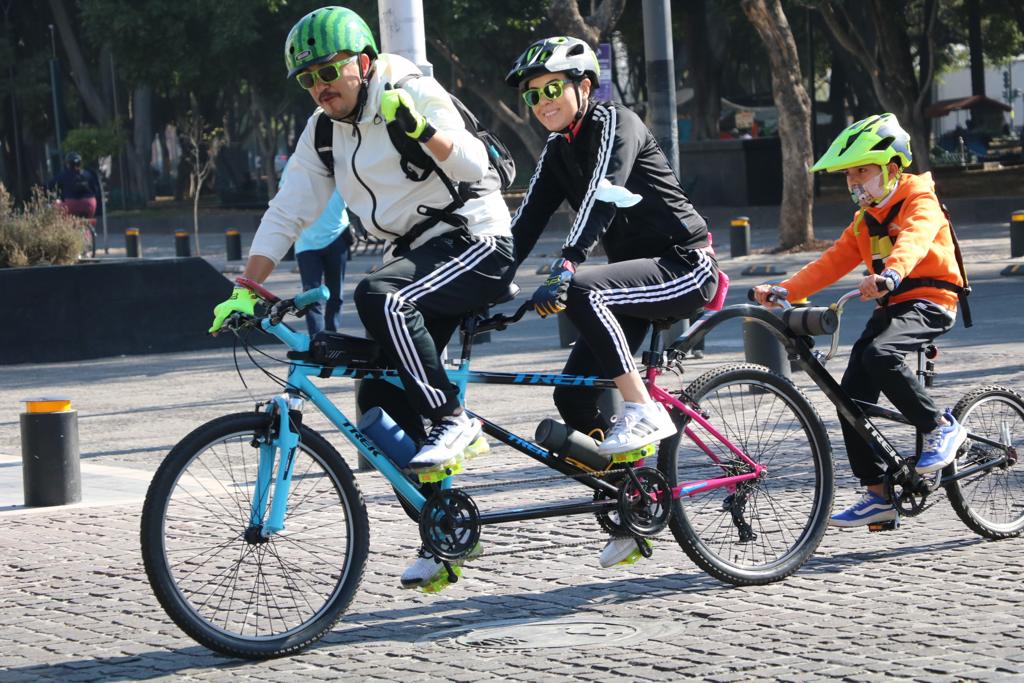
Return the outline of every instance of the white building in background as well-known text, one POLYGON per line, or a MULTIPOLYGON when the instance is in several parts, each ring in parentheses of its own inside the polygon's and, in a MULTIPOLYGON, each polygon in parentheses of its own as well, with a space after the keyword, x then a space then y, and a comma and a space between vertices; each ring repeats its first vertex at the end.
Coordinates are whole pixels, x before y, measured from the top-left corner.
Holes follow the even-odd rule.
MULTIPOLYGON (((985 96, 991 99, 1012 104, 1014 111, 1006 113, 1005 120, 1018 133, 1024 124, 1024 86, 1024 55, 1020 55, 1007 64, 997 65, 986 64, 985 73, 985 96), (1004 73, 1008 70, 1010 75, 1010 87, 1022 93, 1009 103, 1004 92, 1004 73)), ((933 101, 972 96, 970 68, 963 68, 938 75, 933 86, 933 101)), ((971 114, 969 110, 961 110, 933 120, 933 135, 937 136, 955 129, 958 125, 965 126, 971 114)))

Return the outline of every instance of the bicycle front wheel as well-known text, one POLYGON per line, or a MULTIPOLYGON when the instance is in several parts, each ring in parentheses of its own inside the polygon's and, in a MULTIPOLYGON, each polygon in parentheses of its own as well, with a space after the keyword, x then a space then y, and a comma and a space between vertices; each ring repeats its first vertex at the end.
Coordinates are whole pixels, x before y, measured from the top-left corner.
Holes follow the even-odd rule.
POLYGON ((264 659, 296 652, 322 637, 336 622, 350 602, 361 579, 368 552, 368 520, 362 496, 346 463, 321 435, 303 425, 297 446, 284 530, 265 538, 249 529, 252 499, 267 501, 267 492, 255 492, 259 453, 258 440, 266 436, 272 420, 265 412, 228 415, 200 426, 174 447, 154 476, 144 504, 141 529, 142 554, 149 582, 162 606, 180 628, 203 645, 226 655, 264 659))
MULTIPOLYGON (((816 549, 827 527, 833 499, 833 468, 829 438, 817 413, 795 384, 757 365, 734 363, 700 375, 685 391, 716 430, 751 459, 767 468, 761 477, 742 482, 734 488, 719 487, 690 495, 684 490, 675 502, 670 527, 682 549, 698 566, 717 579, 736 585, 759 585, 777 581, 795 572, 816 549)), ((672 411, 680 433, 661 443, 658 465, 674 487, 681 484, 750 473, 753 468, 693 421, 677 411, 672 411), (691 426, 708 453, 682 433, 687 426, 691 426)))
POLYGON ((1009 450, 990 445, 969 437, 953 461, 943 472, 944 478, 995 461, 1002 461, 944 485, 952 507, 963 522, 975 532, 988 538, 999 539, 1019 536, 1024 528, 1024 464, 1020 463, 1018 454, 1024 449, 1024 400, 1017 392, 998 386, 989 386, 968 393, 954 406, 953 415, 969 432, 1006 446, 1009 450))

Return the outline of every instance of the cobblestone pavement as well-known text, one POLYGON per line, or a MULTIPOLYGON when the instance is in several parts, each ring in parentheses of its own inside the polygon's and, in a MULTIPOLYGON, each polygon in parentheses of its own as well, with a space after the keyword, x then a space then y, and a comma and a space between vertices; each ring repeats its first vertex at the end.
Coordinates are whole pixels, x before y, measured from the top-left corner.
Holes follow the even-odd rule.
MULTIPOLYGON (((625 568, 599 569, 602 534, 593 518, 566 518, 487 527, 484 556, 467 567, 463 580, 436 596, 399 590, 396 581, 418 545, 417 534, 379 475, 361 471, 357 476, 371 519, 371 553, 360 591, 345 616, 325 639, 296 657, 257 663, 222 658, 193 642, 171 623, 149 590, 139 555, 139 517, 144 486, 164 453, 191 428, 219 414, 249 409, 252 400, 235 375, 230 351, 103 359, 69 364, 6 366, 0 373, 0 622, 0 681, 261 680, 662 680, 683 677, 710 680, 1007 681, 1024 679, 1024 595, 1019 576, 1024 540, 987 542, 966 529, 943 500, 893 533, 830 530, 814 555, 796 575, 770 586, 737 589, 717 582, 692 565, 666 531, 657 539, 653 558, 625 568), (70 395, 78 411, 86 500, 77 506, 27 509, 20 506, 18 402, 25 397, 56 393, 70 395)), ((1019 305, 1024 278, 999 278, 998 271, 1009 262, 1005 224, 961 227, 976 287, 975 328, 947 334, 935 393, 947 404, 973 386, 992 382, 1024 389, 1019 305)), ((557 369, 564 358, 553 323, 531 317, 478 348, 476 367, 483 369, 557 369)), ((539 419, 552 414, 549 390, 472 386, 470 400, 478 412, 528 437, 539 419)), ((525 494, 497 484, 548 472, 524 457, 499 448, 472 465, 463 483, 496 485, 478 501, 484 510, 510 506, 525 494)), ((836 508, 849 504, 856 496, 833 412, 805 380, 795 378, 813 400, 832 434, 837 466, 836 508)), ((707 357, 689 364, 686 379, 743 355, 738 325, 709 337, 707 357)), ((722 260, 735 281, 730 303, 738 303, 757 278, 738 275, 745 265, 772 261, 791 271, 810 254, 722 260)), ((851 304, 842 339, 844 350, 860 331, 868 306, 851 304)), ((268 396, 272 386, 245 362, 244 373, 254 397, 268 396)), ((579 493, 569 485, 526 491, 532 499, 552 500, 579 493)), ((347 413, 353 405, 351 386, 335 381, 328 392, 347 413)), ((533 270, 548 259, 537 256, 526 264, 519 279, 526 290, 541 279, 533 270)), ((270 281, 271 289, 293 291, 298 277, 284 270, 270 281)), ((330 440, 354 466, 354 451, 334 432, 330 440)), ((857 273, 815 300, 820 303, 852 286, 857 273)), ((370 263, 353 260, 349 286, 370 263)), ((846 359, 839 356, 830 369, 840 373, 846 359)), ((323 418, 310 414, 311 425, 325 427, 323 418)), ((345 324, 355 325, 350 307, 345 324)))

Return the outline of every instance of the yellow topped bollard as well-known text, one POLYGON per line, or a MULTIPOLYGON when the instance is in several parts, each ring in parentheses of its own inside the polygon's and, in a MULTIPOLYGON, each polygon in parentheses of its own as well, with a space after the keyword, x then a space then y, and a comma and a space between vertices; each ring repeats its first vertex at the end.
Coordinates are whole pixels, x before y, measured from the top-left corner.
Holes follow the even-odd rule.
POLYGON ((748 216, 739 216, 731 220, 730 225, 730 253, 731 257, 738 257, 747 255, 750 250, 750 222, 748 216))
POLYGON ((1010 232, 1010 239, 1011 257, 1014 258, 1024 256, 1024 210, 1013 211, 1011 216, 1009 228, 1010 232))
POLYGON ((25 398, 26 410, 20 416, 21 438, 23 466, 23 488, 26 506, 52 506, 81 502, 81 480, 77 418, 77 411, 72 409, 71 399, 64 397, 25 398))

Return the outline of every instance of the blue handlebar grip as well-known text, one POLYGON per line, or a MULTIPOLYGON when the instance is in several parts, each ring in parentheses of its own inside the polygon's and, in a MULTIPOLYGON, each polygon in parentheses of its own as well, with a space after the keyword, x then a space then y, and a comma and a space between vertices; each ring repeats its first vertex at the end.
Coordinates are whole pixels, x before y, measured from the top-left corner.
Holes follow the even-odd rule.
POLYGON ((301 309, 319 301, 326 301, 329 297, 330 292, 326 286, 322 285, 317 288, 311 289, 300 294, 294 298, 294 302, 297 308, 301 309))

